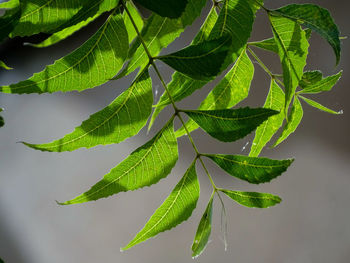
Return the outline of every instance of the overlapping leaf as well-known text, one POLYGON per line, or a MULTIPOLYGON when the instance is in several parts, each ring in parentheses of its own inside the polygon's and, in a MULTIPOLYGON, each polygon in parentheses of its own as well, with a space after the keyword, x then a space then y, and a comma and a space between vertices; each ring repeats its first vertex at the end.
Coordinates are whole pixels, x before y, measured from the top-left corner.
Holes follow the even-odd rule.
POLYGON ((181 15, 184 11, 188 2, 188 0, 168 0, 166 1, 162 0, 134 0, 137 2, 147 8, 163 17, 176 18, 180 17, 181 15))
POLYGON ((238 203, 244 206, 248 207, 263 208, 267 208, 275 205, 281 202, 281 199, 277 196, 270 194, 266 193, 248 192, 234 191, 228 190, 222 189, 224 190, 219 190, 224 193, 229 197, 238 203))
POLYGON ((271 84, 269 92, 264 105, 264 108, 269 108, 280 112, 279 114, 272 116, 258 127, 256 130, 254 140, 253 140, 249 156, 255 157, 259 155, 264 146, 270 141, 273 136, 281 126, 283 124, 284 116, 283 110, 284 106, 284 101, 285 97, 284 93, 274 80, 271 80, 271 84))
POLYGON ((122 249, 126 250, 160 233, 170 229, 176 226, 190 217, 197 203, 199 196, 199 185, 195 168, 195 162, 193 162, 183 177, 176 186, 171 193, 159 208, 155 212, 143 228, 128 245, 122 249))
POLYGON ((317 70, 313 71, 308 71, 304 72, 302 78, 299 83, 299 86, 303 89, 311 85, 313 85, 317 83, 322 80, 323 76, 321 71, 317 70))
POLYGON ((121 68, 126 57, 129 44, 127 32, 124 25, 121 14, 116 15, 112 14, 105 23, 90 39, 77 49, 70 54, 58 60, 52 65, 47 66, 42 72, 36 73, 29 79, 12 85, 0 87, 0 91, 6 93, 15 93, 19 94, 28 93, 50 93, 59 91, 66 92, 76 90, 81 91, 87 89, 93 88, 106 82, 112 78, 121 68))
POLYGON ((133 190, 157 183, 160 179, 165 178, 170 172, 174 166, 178 158, 178 152, 177 141, 174 135, 173 126, 173 119, 171 119, 166 126, 153 137, 152 139, 129 155, 127 158, 105 175, 103 179, 94 185, 91 189, 71 200, 60 204, 66 205, 86 202, 103 198, 122 192, 133 190))
POLYGON ((92 115, 71 133, 60 139, 47 144, 25 144, 28 146, 38 150, 55 152, 72 151, 82 147, 90 148, 99 145, 118 143, 128 138, 137 134, 146 123, 151 111, 153 99, 152 86, 151 80, 147 71, 144 71, 134 82, 128 89, 119 96, 108 106, 102 110, 92 115))
MULTIPOLYGON (((143 19, 137 9, 131 1, 127 1, 126 3, 126 7, 131 15, 136 26, 139 31, 141 31, 143 27, 144 23, 143 19)), ((130 43, 134 40, 137 35, 137 33, 132 22, 131 21, 129 15, 124 10, 123 14, 124 22, 126 29, 128 33, 129 43, 130 43)))
POLYGON ((299 95, 298 97, 305 101, 308 104, 313 107, 325 112, 333 114, 341 114, 344 112, 340 111, 335 111, 328 108, 315 101, 312 100, 299 95))
MULTIPOLYGON (((338 82, 342 75, 342 71, 340 71, 340 72, 334 75, 324 78, 322 78, 322 74, 316 78, 310 79, 311 75, 307 80, 307 83, 304 77, 303 78, 301 83, 300 84, 300 85, 303 89, 298 93, 310 94, 314 94, 319 93, 324 91, 328 91, 332 89, 334 85, 338 82)), ((314 73, 315 77, 316 73, 314 73)), ((304 75, 305 77, 305 72, 304 75)))
POLYGON ((14 1, 16 2, 11 2, 11 7, 10 9, 6 11, 4 15, 0 17, 0 42, 2 42, 13 30, 16 26, 19 20, 21 14, 21 10, 19 5, 19 1, 14 1))
POLYGON ((273 110, 260 108, 256 108, 254 109, 246 107, 246 108, 233 109, 213 110, 209 110, 205 111, 201 110, 193 111, 186 110, 185 113, 193 120, 205 131, 210 135, 215 138, 221 141, 228 142, 234 141, 244 137, 250 133, 254 130, 263 122, 268 118, 273 115, 278 114, 278 112, 273 110))

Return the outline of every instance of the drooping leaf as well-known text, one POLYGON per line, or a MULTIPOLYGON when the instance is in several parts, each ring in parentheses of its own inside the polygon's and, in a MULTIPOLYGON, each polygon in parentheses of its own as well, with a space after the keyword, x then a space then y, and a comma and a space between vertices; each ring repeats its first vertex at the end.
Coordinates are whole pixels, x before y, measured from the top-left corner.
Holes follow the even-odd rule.
MULTIPOLYGON (((201 110, 212 110, 232 108, 247 97, 249 93, 251 82, 253 78, 254 72, 254 67, 251 61, 247 55, 244 49, 234 65, 230 70, 219 83, 208 95, 201 103, 198 109, 201 110)), ((187 129, 191 132, 199 127, 193 120, 189 120, 186 124, 187 129)), ((184 127, 182 127, 176 131, 176 137, 182 136, 186 134, 184 127)))
POLYGON ((7 69, 5 70, 9 70, 14 69, 8 66, 2 61, 0 59, 0 68, 7 69))
POLYGON ((284 127, 282 133, 278 139, 274 144, 273 147, 275 147, 283 141, 291 134, 294 132, 300 123, 302 119, 303 115, 303 110, 300 102, 298 98, 296 97, 295 97, 291 111, 288 120, 287 124, 284 127))
POLYGON ((339 37, 340 37, 338 28, 328 10, 320 7, 320 6, 312 4, 291 4, 278 9, 273 11, 279 14, 294 20, 302 25, 311 29, 318 33, 321 36, 328 41, 328 42, 332 47, 336 56, 336 64, 339 64, 341 50, 340 41, 339 37))
POLYGON ((289 106, 296 89, 303 74, 303 70, 305 66, 308 52, 308 47, 309 45, 305 33, 297 23, 287 18, 276 16, 270 13, 269 17, 276 44, 278 47, 278 53, 282 64, 283 72, 283 78, 285 89, 285 115, 287 116, 289 106))
POLYGON ((188 0, 166 0, 168 1, 160 0, 134 0, 137 2, 148 9, 154 12, 163 17, 176 18, 180 17, 181 15, 184 11, 188 2, 188 0))
POLYGON ((254 157, 258 156, 265 145, 270 141, 273 136, 281 126, 283 124, 284 116, 283 110, 284 106, 284 101, 285 97, 284 93, 274 80, 271 80, 271 84, 269 92, 264 105, 264 108, 269 108, 275 110, 280 111, 280 113, 271 117, 263 123, 256 129, 255 136, 254 140, 253 140, 249 156, 254 157))
MULTIPOLYGON (((126 3, 126 7, 130 13, 139 31, 141 31, 143 27, 144 24, 143 19, 135 6, 131 1, 127 1, 126 3)), ((129 43, 130 43, 137 37, 137 33, 132 23, 128 14, 124 11, 123 13, 124 23, 126 27, 127 33, 128 31, 129 43)))
POLYGON ((121 250, 126 250, 160 233, 170 229, 176 226, 189 218, 196 206, 200 191, 195 166, 195 160, 188 169, 183 177, 160 207, 156 210, 144 227, 127 246, 126 246, 121 250))
POLYGON ((225 60, 228 54, 232 40, 230 35, 225 35, 221 37, 216 39, 205 41, 195 45, 191 45, 183 49, 173 53, 167 55, 156 57, 173 68, 178 71, 194 79, 202 80, 206 80, 211 79, 218 75, 223 69, 222 67, 225 60))
POLYGON ((304 78, 300 84, 300 85, 303 89, 298 93, 309 94, 314 94, 322 92, 331 90, 341 77, 342 75, 342 71, 340 71, 340 72, 334 75, 324 78, 322 78, 322 73, 321 75, 321 79, 317 78, 312 79, 311 81, 309 78, 307 83, 304 78))
POLYGON ((128 45, 128 37, 121 14, 116 15, 112 14, 105 23, 90 39, 77 49, 68 55, 58 60, 53 64, 46 67, 42 72, 36 73, 29 79, 12 85, 0 87, 0 91, 6 93, 15 93, 19 94, 28 93, 51 93, 59 91, 66 92, 76 90, 81 91, 87 89, 93 88, 106 82, 112 78, 122 67, 124 61, 127 55, 128 45))
POLYGON ((2 2, 0 4, 0 9, 10 9, 15 8, 19 6, 19 0, 8 0, 10 1, 2 2))
POLYGON ((281 202, 281 201, 280 197, 267 193, 248 192, 234 191, 222 189, 223 190, 219 190, 224 193, 229 197, 238 203, 244 206, 248 207, 263 208, 267 208, 275 205, 281 202))
POLYGON ((61 203, 63 205, 67 205, 81 203, 101 199, 118 193, 137 189, 157 183, 161 179, 167 176, 175 165, 178 158, 178 152, 177 141, 174 135, 173 126, 173 119, 171 119, 166 126, 149 141, 145 144, 137 149, 132 153, 123 161, 104 176, 102 180, 95 184, 91 189, 71 200, 61 203))
POLYGON ((313 107, 325 112, 333 114, 341 114, 344 112, 340 111, 335 111, 328 108, 320 104, 319 103, 312 100, 299 95, 298 97, 300 97, 302 99, 308 104, 313 107))
POLYGON ((199 256, 204 250, 208 243, 211 232, 212 217, 213 209, 213 195, 212 195, 209 201, 205 211, 199 223, 195 236, 192 246, 192 257, 195 258, 199 256))
POLYGON ((83 147, 90 148, 99 145, 105 145, 114 143, 118 143, 128 138, 137 134, 146 123, 151 111, 153 99, 152 88, 152 83, 147 70, 144 73, 140 74, 131 86, 104 109, 92 115, 71 133, 62 138, 46 144, 25 144, 30 147, 38 150, 54 152, 72 151, 83 147))
POLYGON ((255 157, 251 157, 240 155, 234 155, 212 154, 203 155, 211 159, 224 170, 231 175, 240 179, 254 184, 265 183, 270 181, 285 172, 290 165, 293 161, 293 159, 281 160, 274 160, 266 158, 255 157))
POLYGON ((109 11, 114 8, 118 5, 119 0, 98 0, 91 3, 91 1, 87 1, 85 5, 81 8, 79 12, 68 21, 59 27, 56 32, 49 37, 43 41, 37 44, 30 44, 31 46, 41 48, 50 46, 55 44, 65 39, 90 23, 100 16, 103 13, 109 11))
POLYGON ((273 110, 260 108, 256 108, 254 109, 246 107, 246 108, 233 109, 213 110, 200 110, 192 111, 188 110, 182 111, 185 113, 201 127, 205 131, 210 135, 215 138, 221 141, 227 142, 231 142, 239 139, 244 137, 250 133, 254 130, 263 122, 268 118, 273 115, 278 114, 278 112, 273 110))

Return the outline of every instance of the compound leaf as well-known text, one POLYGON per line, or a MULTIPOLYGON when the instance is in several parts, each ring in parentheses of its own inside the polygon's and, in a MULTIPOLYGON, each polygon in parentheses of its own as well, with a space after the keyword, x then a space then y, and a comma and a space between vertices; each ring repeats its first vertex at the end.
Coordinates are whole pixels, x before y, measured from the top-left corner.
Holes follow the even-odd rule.
POLYGON ((154 12, 163 17, 176 18, 180 17, 181 15, 184 11, 188 2, 188 0, 166 0, 168 1, 160 0, 134 0, 137 2, 148 9, 154 12))
POLYGON ((219 190, 224 193, 229 197, 238 203, 242 205, 247 207, 262 208, 267 208, 275 205, 281 202, 281 201, 280 197, 267 193, 248 192, 234 191, 222 189, 223 190, 219 190))
POLYGON ((192 111, 188 110, 182 111, 185 113, 201 127, 205 131, 210 135, 215 138, 221 141, 228 142, 235 141, 244 137, 250 133, 254 130, 263 122, 268 118, 273 115, 278 114, 278 112, 273 110, 260 108, 256 108, 254 109, 246 107, 246 108, 233 109, 213 110, 200 110, 192 111))
POLYGON ((71 133, 59 139, 47 144, 32 144, 24 143, 28 146, 35 149, 45 151, 55 152, 72 151, 82 147, 90 148, 99 145, 118 143, 128 138, 137 134, 146 123, 151 111, 153 99, 152 87, 152 83, 147 70, 144 73, 140 74, 131 86, 119 96, 108 106, 102 110, 92 115, 71 133))
POLYGON ((47 66, 42 72, 36 73, 29 79, 9 86, 4 86, 0 87, 0 91, 6 93, 15 93, 19 94, 28 93, 50 93, 59 91, 66 92, 76 90, 81 91, 86 89, 93 88, 106 82, 112 78, 122 67, 127 54, 129 44, 127 32, 124 25, 121 14, 114 15, 112 14, 105 23, 90 39, 77 49, 70 54, 58 60, 52 65, 47 66))
POLYGON ((284 93, 274 80, 271 80, 271 84, 269 92, 264 105, 264 108, 269 108, 275 110, 280 111, 280 113, 276 115, 272 116, 257 128, 255 133, 255 137, 252 144, 249 156, 255 157, 259 155, 264 146, 270 141, 273 136, 282 125, 284 118, 284 114, 283 112, 285 95, 284 93))
MULTIPOLYGON (((324 78, 322 78, 322 73, 321 76, 321 80, 319 77, 311 79, 310 73, 307 80, 308 80, 306 83, 306 79, 303 77, 302 81, 300 85, 303 89, 299 92, 297 93, 310 94, 314 94, 319 93, 324 91, 328 91, 332 89, 334 85, 338 82, 342 75, 342 71, 340 71, 340 72, 334 75, 324 78)), ((304 77, 305 75, 307 73, 304 73, 304 77)))
POLYGON ((178 183, 171 193, 159 208, 155 212, 151 217, 144 227, 127 246, 126 246, 121 250, 126 250, 160 233, 170 229, 176 226, 189 218, 196 206, 200 190, 195 168, 195 160, 188 169, 182 179, 178 183))
POLYGON ((298 97, 300 97, 302 99, 308 104, 313 107, 325 112, 333 114, 341 114, 344 112, 340 111, 335 111, 328 108, 322 105, 317 102, 312 100, 299 95, 298 97))
POLYGON ((168 123, 168 124, 149 141, 145 144, 134 151, 127 158, 105 175, 103 179, 94 185, 90 190, 69 201, 61 203, 63 205, 67 205, 81 203, 101 199, 118 193, 137 189, 157 183, 161 179, 167 176, 175 165, 178 158, 178 149, 176 137, 174 136, 173 125, 173 118, 168 123))

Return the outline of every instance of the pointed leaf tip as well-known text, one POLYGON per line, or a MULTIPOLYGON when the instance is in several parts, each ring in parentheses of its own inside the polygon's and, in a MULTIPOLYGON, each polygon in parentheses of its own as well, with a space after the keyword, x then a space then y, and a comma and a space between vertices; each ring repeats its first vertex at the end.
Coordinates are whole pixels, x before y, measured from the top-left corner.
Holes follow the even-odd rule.
POLYGON ((254 208, 267 208, 273 206, 280 203, 282 200, 280 197, 267 193, 250 192, 234 191, 224 189, 220 190, 220 191, 224 193, 229 197, 238 203, 244 206, 254 208))

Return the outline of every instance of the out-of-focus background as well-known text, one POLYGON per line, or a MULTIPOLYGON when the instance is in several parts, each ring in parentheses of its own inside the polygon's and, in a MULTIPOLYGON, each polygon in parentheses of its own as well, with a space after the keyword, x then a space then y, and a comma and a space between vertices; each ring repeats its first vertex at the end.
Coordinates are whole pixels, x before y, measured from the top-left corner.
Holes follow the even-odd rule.
MULTIPOLYGON (((117 145, 101 146, 88 150, 84 149, 69 153, 46 153, 32 150, 17 142, 44 143, 60 137, 70 132, 91 114, 106 106, 119 94, 127 88, 133 76, 117 81, 112 81, 100 87, 80 93, 32 95, 12 95, 0 94, 0 106, 6 108, 2 114, 6 123, 0 130, 0 257, 9 263, 108 262, 158 262, 179 263, 192 262, 190 248, 198 223, 211 193, 210 186, 199 165, 198 170, 201 186, 201 195, 197 208, 189 221, 123 253, 119 250, 137 233, 181 177, 194 156, 186 137, 179 140, 180 158, 172 174, 158 184, 151 187, 80 205, 59 207, 54 200, 67 200, 86 190, 123 159, 133 150, 150 138, 169 116, 171 110, 165 111, 149 135, 144 128, 137 136, 117 145)), ((266 210, 252 209, 242 207, 225 198, 228 220, 228 249, 224 251, 223 238, 220 232, 220 204, 216 199, 211 240, 206 250, 197 261, 206 262, 312 263, 350 263, 350 162, 349 83, 349 41, 344 39, 341 64, 336 68, 333 52, 326 42, 317 35, 313 33, 307 69, 321 69, 325 75, 333 74, 344 68, 344 76, 333 91, 311 97, 336 110, 344 110, 344 115, 335 116, 316 110, 304 104, 304 117, 302 124, 288 140, 275 149, 265 149, 261 156, 283 159, 296 156, 296 161, 285 174, 268 184, 253 186, 233 178, 207 161, 208 166, 218 185, 230 189, 270 192, 281 196, 284 200, 280 205, 266 210)), ((0 47, 0 59, 16 69, 9 71, 0 71, 0 84, 4 85, 24 80, 74 49, 95 32, 102 19, 56 46, 44 49, 37 49, 22 45, 23 39, 9 40, 0 47)), ((194 138, 202 152, 248 154, 252 136, 230 144, 219 143, 199 130, 194 133, 194 138)), ((341 0, 308 1, 329 8, 344 36, 350 35, 349 26, 349 1, 341 0)), ((241 105, 262 106, 269 88, 269 77, 256 65, 256 72, 249 98, 241 105)), ((251 40, 257 40, 272 36, 265 14, 259 11, 251 40)), ((184 33, 183 37, 170 46, 166 52, 174 51, 189 43, 208 11, 209 4, 199 20, 184 33)), ((181 103, 182 107, 195 108, 210 90, 210 85, 181 103)), ((278 58, 257 50, 258 54, 277 72, 281 70, 278 58)), ((266 6, 273 8, 297 1, 287 0, 279 1, 265 0, 266 6)), ((155 98, 162 92, 159 82, 155 81, 155 98)), ((160 64, 162 72, 170 79, 171 70, 160 64)))

